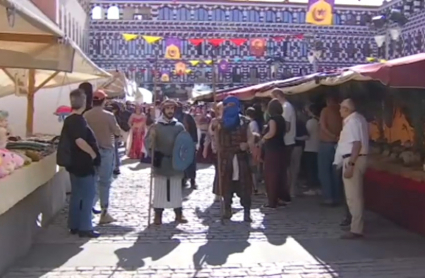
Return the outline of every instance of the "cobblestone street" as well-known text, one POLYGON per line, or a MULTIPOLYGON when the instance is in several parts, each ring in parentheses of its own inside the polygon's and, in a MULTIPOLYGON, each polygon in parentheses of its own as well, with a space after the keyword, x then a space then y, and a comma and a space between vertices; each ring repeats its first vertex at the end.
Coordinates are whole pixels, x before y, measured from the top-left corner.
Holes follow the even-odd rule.
POLYGON ((190 223, 182 225, 173 224, 174 216, 173 211, 165 211, 163 227, 147 227, 149 184, 149 165, 141 165, 136 162, 124 161, 121 174, 114 182, 111 197, 111 214, 119 220, 115 223, 97 228, 103 234, 100 238, 88 241, 69 234, 66 228, 66 209, 61 212, 50 225, 41 232, 29 254, 17 263, 4 277, 8 278, 17 277, 28 278, 32 277, 91 278, 123 277, 143 278, 148 277, 169 278, 200 277, 310 277, 314 278, 331 277, 365 278, 370 277, 396 278, 425 277, 425 239, 401 229, 371 212, 366 215, 366 239, 359 241, 348 241, 340 240, 341 231, 338 225, 343 215, 342 209, 320 207, 318 199, 310 197, 296 199, 289 207, 273 211, 265 210, 260 206, 265 203, 264 195, 254 196, 252 212, 253 224, 242 223, 242 212, 237 199, 234 203, 234 215, 231 221, 219 223, 220 207, 210 190, 214 172, 211 166, 198 165, 198 190, 185 190, 184 212, 190 223))

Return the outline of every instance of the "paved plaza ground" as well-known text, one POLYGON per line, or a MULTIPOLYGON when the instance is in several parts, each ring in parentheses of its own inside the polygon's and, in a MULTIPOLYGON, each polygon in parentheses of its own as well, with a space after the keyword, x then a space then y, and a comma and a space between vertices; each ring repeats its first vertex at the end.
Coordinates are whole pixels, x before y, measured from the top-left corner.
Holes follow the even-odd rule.
POLYGON ((114 182, 111 197, 111 214, 120 221, 98 228, 103 236, 93 240, 85 240, 69 234, 66 228, 66 208, 39 235, 28 256, 17 262, 4 277, 8 278, 17 277, 28 278, 33 277, 90 278, 125 277, 140 278, 151 277, 166 278, 203 277, 306 277, 316 278, 331 277, 366 278, 371 277, 394 278, 425 277, 425 239, 402 229, 374 214, 368 213, 366 217, 366 239, 359 241, 348 241, 340 240, 341 231, 338 225, 342 217, 342 209, 320 207, 318 198, 310 197, 295 199, 291 206, 274 211, 265 210, 260 206, 266 202, 264 195, 254 197, 252 212, 253 224, 242 223, 242 209, 236 199, 233 218, 222 225, 219 220, 220 204, 215 202, 211 190, 213 175, 212 166, 198 165, 198 190, 185 190, 184 212, 190 223, 182 225, 173 224, 174 216, 172 210, 165 213, 163 226, 147 228, 149 184, 150 166, 125 160, 121 175, 114 182))

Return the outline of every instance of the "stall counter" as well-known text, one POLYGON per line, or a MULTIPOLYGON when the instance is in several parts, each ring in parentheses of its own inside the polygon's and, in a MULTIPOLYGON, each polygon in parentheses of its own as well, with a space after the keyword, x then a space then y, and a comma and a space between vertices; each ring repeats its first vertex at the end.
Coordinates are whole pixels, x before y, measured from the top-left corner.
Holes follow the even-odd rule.
POLYGON ((15 171, 10 175, 0 179, 0 215, 2 215, 38 188, 49 181, 60 169, 56 164, 56 152, 45 157, 38 162, 34 162, 15 171))
POLYGON ((412 169, 390 161, 386 158, 374 156, 371 156, 369 160, 369 167, 366 173, 365 178, 364 191, 366 208, 379 214, 407 229, 425 236, 425 201, 425 172, 420 167, 412 169))

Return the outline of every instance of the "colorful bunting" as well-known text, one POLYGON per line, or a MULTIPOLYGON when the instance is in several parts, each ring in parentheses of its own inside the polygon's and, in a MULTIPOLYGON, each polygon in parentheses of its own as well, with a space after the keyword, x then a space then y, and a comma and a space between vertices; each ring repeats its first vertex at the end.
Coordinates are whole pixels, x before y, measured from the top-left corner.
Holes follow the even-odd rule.
POLYGON ((188 41, 195 46, 197 46, 203 43, 204 40, 202 39, 189 39, 188 41))
POLYGON ((277 42, 281 42, 285 40, 287 38, 283 36, 279 36, 281 37, 273 37, 273 40, 277 42))
POLYGON ((132 41, 138 38, 138 35, 133 34, 129 34, 123 33, 125 34, 122 34, 124 40, 128 42, 131 41, 132 41))
POLYGON ((207 41, 212 45, 216 47, 220 46, 220 45, 226 41, 225 39, 208 39, 207 41))
POLYGON ((156 36, 142 36, 143 39, 149 44, 153 44, 157 42, 162 39, 162 37, 156 36))
POLYGON ((196 66, 201 62, 197 60, 192 60, 188 62, 193 66, 196 66))
POLYGON ((235 39, 230 39, 230 40, 233 44, 237 46, 241 46, 242 45, 248 41, 248 39, 242 38, 233 38, 235 39))
POLYGON ((181 45, 182 43, 180 39, 174 38, 167 38, 165 42, 166 47, 165 50, 165 57, 166 59, 170 59, 177 60, 181 58, 181 45))

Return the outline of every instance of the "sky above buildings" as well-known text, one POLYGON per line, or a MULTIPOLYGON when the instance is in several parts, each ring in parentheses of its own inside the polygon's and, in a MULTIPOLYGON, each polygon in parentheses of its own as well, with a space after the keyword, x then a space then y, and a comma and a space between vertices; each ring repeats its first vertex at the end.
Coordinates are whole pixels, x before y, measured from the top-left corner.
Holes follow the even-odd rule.
MULTIPOLYGON (((380 6, 385 2, 389 2, 392 0, 335 0, 336 5, 350 5, 369 6, 380 6)), ((309 1, 307 0, 289 0, 289 2, 296 3, 306 3, 309 1)), ((277 2, 282 2, 282 0, 274 0, 277 2)))
MULTIPOLYGON (((387 2, 391 2, 391 0, 335 0, 336 5, 347 5, 368 6, 380 6, 384 3, 387 2)), ((307 4, 309 0, 289 0, 289 3, 303 3, 307 4)), ((285 1, 283 0, 251 0, 252 1, 256 2, 260 1, 269 2, 277 2, 281 3, 285 1)), ((244 1, 249 2, 250 0, 237 0, 238 1, 244 1)))

